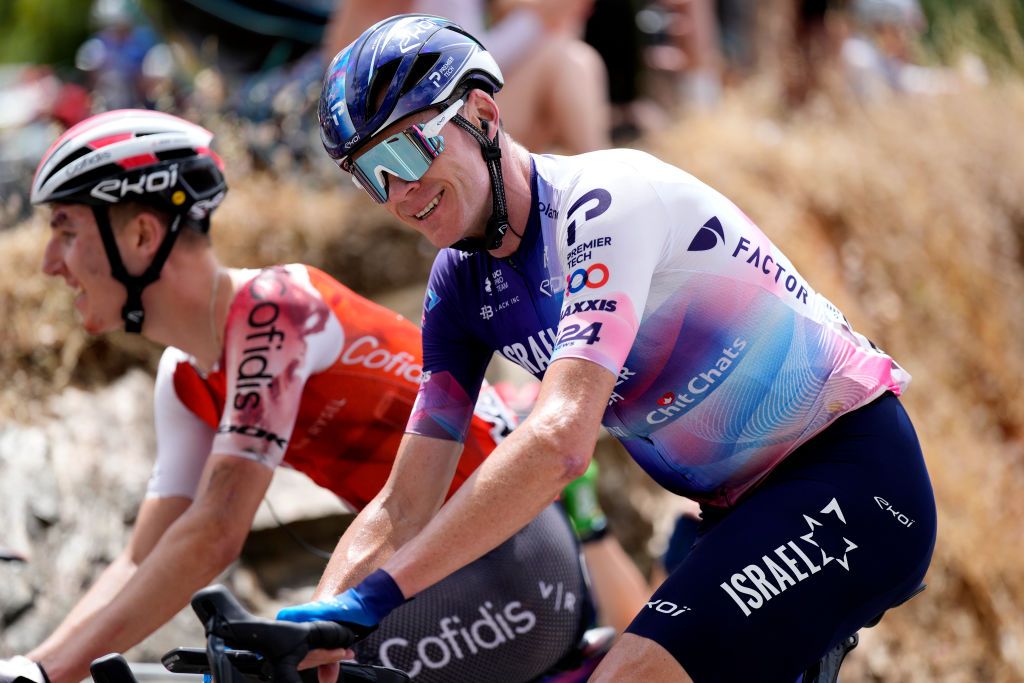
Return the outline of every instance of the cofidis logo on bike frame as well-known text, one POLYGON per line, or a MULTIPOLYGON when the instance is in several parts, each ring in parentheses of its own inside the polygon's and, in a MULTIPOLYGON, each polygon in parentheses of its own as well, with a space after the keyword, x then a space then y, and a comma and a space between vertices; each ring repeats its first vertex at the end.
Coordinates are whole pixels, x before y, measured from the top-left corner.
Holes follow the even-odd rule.
POLYGON ((574 294, 585 288, 597 289, 604 286, 608 281, 610 277, 610 272, 607 266, 602 263, 594 263, 585 269, 581 268, 574 271, 566 277, 568 294, 574 294))

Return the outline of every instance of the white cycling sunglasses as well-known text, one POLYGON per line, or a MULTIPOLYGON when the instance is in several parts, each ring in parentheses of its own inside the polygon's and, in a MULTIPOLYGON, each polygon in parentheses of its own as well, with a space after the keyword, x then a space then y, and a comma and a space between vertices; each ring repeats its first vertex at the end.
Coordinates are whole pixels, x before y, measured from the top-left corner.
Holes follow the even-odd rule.
POLYGON ((351 174, 354 183, 369 194, 374 201, 382 204, 387 201, 389 193, 386 173, 406 181, 420 180, 444 148, 444 140, 440 133, 445 124, 453 118, 464 104, 464 100, 459 99, 431 120, 423 124, 415 124, 400 132, 387 137, 360 151, 357 157, 344 159, 340 164, 341 168, 351 174))

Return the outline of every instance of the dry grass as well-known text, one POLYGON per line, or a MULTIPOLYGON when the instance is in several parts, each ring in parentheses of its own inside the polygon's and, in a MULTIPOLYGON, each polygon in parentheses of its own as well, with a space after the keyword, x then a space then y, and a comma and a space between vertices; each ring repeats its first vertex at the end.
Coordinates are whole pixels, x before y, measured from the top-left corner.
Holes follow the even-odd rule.
MULTIPOLYGON (((916 378, 905 400, 922 436, 940 507, 940 537, 926 595, 886 618, 851 662, 846 680, 985 681, 1024 680, 1024 474, 1024 402, 1018 397, 1024 381, 1024 141, 1018 127, 1024 116, 1024 84, 1008 84, 949 97, 895 102, 871 110, 812 116, 783 123, 758 119, 733 102, 713 118, 687 120, 649 142, 650 149, 707 181, 731 197, 779 243, 808 279, 845 311, 855 327, 889 350, 916 378)), ((360 291, 371 294, 424 279, 431 253, 359 198, 333 189, 309 191, 296 184, 252 176, 238 179, 218 218, 216 240, 226 263, 243 266, 295 259, 321 265, 360 291)), ((0 314, 3 320, 0 368, 8 382, 0 397, 2 414, 29 418, 31 401, 72 381, 89 382, 121 372, 126 365, 152 362, 152 350, 118 337, 106 341, 87 339, 76 327, 69 300, 59 285, 35 273, 45 229, 32 223, 0 235, 0 314)))
POLYGON ((1024 88, 1017 83, 946 98, 905 101, 841 116, 780 124, 755 120, 738 110, 682 125, 658 138, 653 151, 695 173, 734 199, 782 247, 807 278, 843 309, 855 327, 888 350, 916 377, 905 400, 922 437, 939 503, 940 533, 927 594, 887 618, 873 637, 873 661, 866 647, 852 663, 864 680, 1024 681, 1024 496, 1024 402, 1019 397, 1024 375, 1024 143, 1018 127, 1024 111, 1024 88))

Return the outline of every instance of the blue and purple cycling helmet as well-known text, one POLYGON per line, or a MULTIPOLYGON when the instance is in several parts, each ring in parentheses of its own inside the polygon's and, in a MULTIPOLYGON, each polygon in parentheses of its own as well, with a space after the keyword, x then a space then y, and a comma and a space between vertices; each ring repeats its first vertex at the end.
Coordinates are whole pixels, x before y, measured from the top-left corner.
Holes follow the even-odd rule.
POLYGON ((450 120, 471 134, 479 143, 491 177, 494 210, 483 243, 459 243, 460 248, 497 248, 508 225, 500 163, 499 135, 490 141, 488 122, 482 122, 483 131, 457 113, 469 90, 478 88, 492 95, 501 89, 504 80, 494 59, 481 43, 448 18, 419 14, 393 16, 374 25, 334 57, 325 74, 318 112, 323 145, 327 152, 378 204, 387 201, 389 174, 407 180, 419 179, 445 146, 438 130, 450 120), (376 136, 400 119, 432 109, 443 110, 443 114, 424 126, 415 126, 395 137, 396 145, 373 145, 376 136))
POLYGON ((411 14, 392 17, 372 26, 350 45, 336 55, 326 71, 319 107, 321 137, 328 155, 339 161, 350 156, 375 135, 399 119, 435 107, 444 108, 469 88, 479 88, 493 94, 502 88, 503 79, 497 63, 481 44, 452 21, 436 16, 411 14))

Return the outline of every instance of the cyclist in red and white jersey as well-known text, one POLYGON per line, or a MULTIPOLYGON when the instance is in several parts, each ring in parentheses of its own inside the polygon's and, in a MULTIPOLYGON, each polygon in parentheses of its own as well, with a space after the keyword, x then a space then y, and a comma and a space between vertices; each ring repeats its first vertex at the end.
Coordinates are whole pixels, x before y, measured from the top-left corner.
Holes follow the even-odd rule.
POLYGON ((278 617, 297 620, 328 618, 369 627, 430 585, 504 541, 586 468, 602 423, 661 486, 703 503, 699 537, 594 673, 593 681, 792 681, 831 648, 918 587, 930 562, 936 534, 935 504, 919 441, 899 399, 911 378, 893 359, 862 336, 734 203, 691 175, 640 151, 610 150, 569 157, 531 154, 502 131, 494 94, 502 87, 502 74, 484 47, 456 24, 439 17, 405 14, 376 24, 335 57, 325 76, 320 106, 321 135, 327 152, 373 200, 440 248, 428 285, 423 324, 424 377, 399 457, 454 457, 489 361, 496 351, 543 380, 538 400, 523 424, 498 446, 423 530, 356 588, 284 610, 278 617))
MULTIPOLYGON (((79 292, 74 304, 89 332, 98 334, 122 327, 168 346, 160 362, 155 391, 157 454, 155 468, 129 544, 49 638, 27 655, 38 678, 60 683, 82 680, 95 657, 134 646, 188 604, 191 595, 227 567, 238 555, 276 466, 292 467, 362 511, 366 535, 341 543, 349 583, 355 583, 381 564, 402 541, 413 536, 510 430, 515 419, 489 389, 476 405, 461 459, 395 458, 422 374, 419 329, 398 315, 359 296, 314 267, 296 264, 252 270, 223 268, 214 256, 208 235, 211 216, 227 190, 219 158, 210 150, 212 133, 179 118, 150 111, 124 110, 98 115, 68 130, 46 153, 33 180, 32 202, 53 205, 42 269, 79 292)), ((547 671, 573 649, 589 618, 588 592, 573 531, 561 511, 551 504, 505 545, 396 615, 357 649, 358 660, 398 667, 425 681, 462 681, 493 673, 503 680, 527 681, 547 671)))

